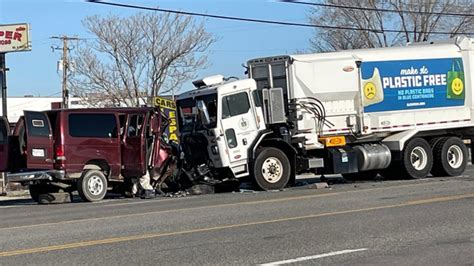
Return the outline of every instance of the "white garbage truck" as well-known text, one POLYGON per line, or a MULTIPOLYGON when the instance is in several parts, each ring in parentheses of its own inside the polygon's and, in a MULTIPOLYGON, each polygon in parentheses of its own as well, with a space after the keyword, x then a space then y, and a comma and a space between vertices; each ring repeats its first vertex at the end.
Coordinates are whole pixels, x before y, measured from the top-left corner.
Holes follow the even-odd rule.
POLYGON ((465 140, 474 136, 473 118, 474 39, 459 37, 449 40, 408 44, 402 47, 351 50, 323 53, 266 57, 249 60, 247 64, 248 79, 225 78, 219 74, 193 82, 196 88, 180 95, 177 102, 182 147, 192 179, 217 180, 250 177, 258 187, 265 190, 280 189, 294 182, 296 174, 307 172, 322 174, 341 174, 346 178, 372 178, 379 174, 387 178, 423 178, 429 176, 455 176, 463 173, 469 158, 465 140))

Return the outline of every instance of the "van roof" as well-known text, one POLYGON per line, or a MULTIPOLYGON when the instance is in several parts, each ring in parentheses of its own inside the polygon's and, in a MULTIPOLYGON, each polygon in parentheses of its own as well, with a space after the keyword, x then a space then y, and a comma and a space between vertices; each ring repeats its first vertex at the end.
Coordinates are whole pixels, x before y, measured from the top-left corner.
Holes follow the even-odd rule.
POLYGON ((113 107, 111 108, 88 108, 66 109, 60 109, 46 110, 46 112, 58 112, 79 113, 112 113, 110 112, 117 113, 124 113, 131 112, 144 111, 159 110, 159 108, 149 107, 113 107))

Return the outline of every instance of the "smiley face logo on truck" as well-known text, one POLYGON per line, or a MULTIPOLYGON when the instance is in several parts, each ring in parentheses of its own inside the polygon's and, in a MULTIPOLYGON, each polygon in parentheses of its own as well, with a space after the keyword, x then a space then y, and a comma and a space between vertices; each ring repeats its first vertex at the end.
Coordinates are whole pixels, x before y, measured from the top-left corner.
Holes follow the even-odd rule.
POLYGON ((462 94, 464 88, 463 81, 459 78, 454 78, 451 85, 451 89, 454 94, 458 96, 462 94))
POLYGON ((376 66, 372 71, 372 75, 370 78, 366 79, 362 79, 362 90, 361 94, 363 94, 362 100, 365 107, 371 105, 379 103, 383 101, 384 97, 382 82, 379 70, 376 66))
POLYGON ((376 90, 375 86, 373 82, 367 82, 364 87, 364 94, 366 98, 370 100, 374 98, 376 95, 376 90))

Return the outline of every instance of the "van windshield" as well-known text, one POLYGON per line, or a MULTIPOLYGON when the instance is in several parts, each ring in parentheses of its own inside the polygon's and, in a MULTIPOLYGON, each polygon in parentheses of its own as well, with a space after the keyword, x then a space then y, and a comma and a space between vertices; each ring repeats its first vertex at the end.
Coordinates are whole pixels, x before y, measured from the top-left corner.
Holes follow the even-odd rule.
POLYGON ((189 132, 197 130, 201 130, 205 128, 210 129, 215 128, 217 124, 217 93, 213 94, 205 95, 193 98, 183 99, 178 101, 177 104, 179 112, 178 116, 179 124, 180 131, 185 132, 189 132), (207 110, 209 117, 209 122, 207 123, 205 122, 204 115, 198 107, 198 100, 203 102, 207 110))

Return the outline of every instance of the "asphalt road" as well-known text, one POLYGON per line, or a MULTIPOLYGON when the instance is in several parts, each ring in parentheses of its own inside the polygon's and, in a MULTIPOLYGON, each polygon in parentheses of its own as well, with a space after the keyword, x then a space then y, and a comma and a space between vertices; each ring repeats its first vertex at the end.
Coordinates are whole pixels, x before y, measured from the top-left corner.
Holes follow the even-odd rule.
POLYGON ((231 193, 180 198, 161 198, 153 200, 125 199, 108 199, 98 203, 78 203, 55 205, 35 205, 30 200, 0 201, 0 265, 48 264, 128 265, 225 264, 249 265, 270 263, 323 264, 352 265, 357 264, 388 265, 474 265, 474 170, 470 167, 464 176, 452 178, 433 178, 406 181, 362 182, 332 185, 330 189, 312 189, 306 186, 275 192, 259 192, 231 193))

